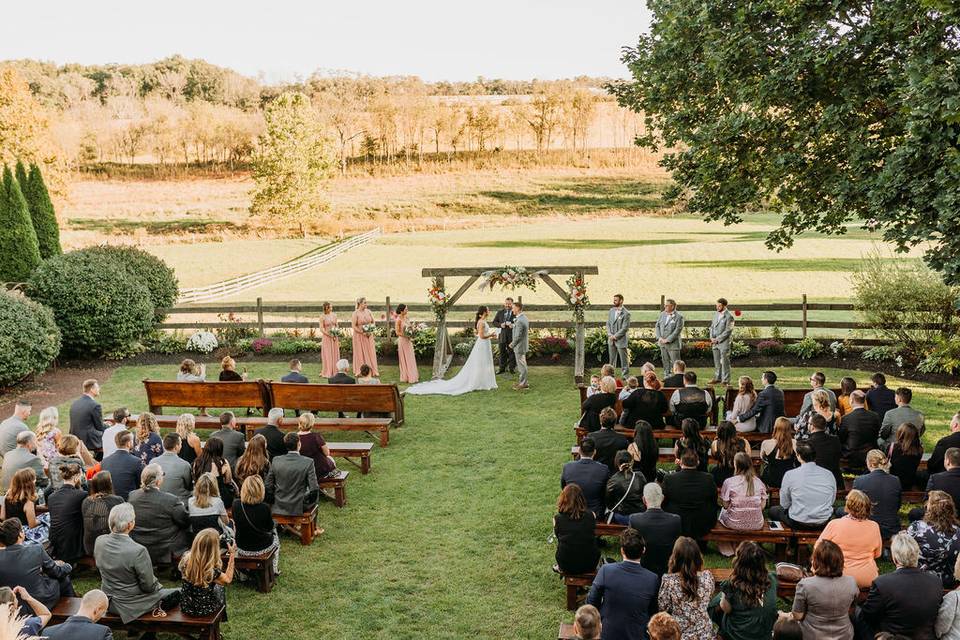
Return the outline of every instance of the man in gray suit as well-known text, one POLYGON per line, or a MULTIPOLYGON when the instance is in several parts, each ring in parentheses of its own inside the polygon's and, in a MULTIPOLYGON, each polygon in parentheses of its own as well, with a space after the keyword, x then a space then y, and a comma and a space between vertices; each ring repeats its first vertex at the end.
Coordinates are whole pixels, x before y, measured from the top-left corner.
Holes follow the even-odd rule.
POLYGON ((272 513, 279 515, 291 515, 300 516, 312 509, 318 500, 319 488, 313 459, 300 455, 300 439, 296 433, 287 433, 283 439, 288 453, 273 458, 265 485, 267 496, 273 499, 272 513))
POLYGON ((680 358, 682 343, 681 336, 684 325, 684 318, 676 309, 676 302, 672 299, 667 299, 655 327, 655 334, 660 350, 665 376, 669 375, 673 368, 673 362, 680 358))
POLYGON ((181 437, 175 431, 165 435, 163 441, 164 453, 153 459, 152 463, 158 465, 163 473, 163 490, 174 495, 187 505, 192 494, 193 482, 191 465, 178 455, 182 447, 181 437))
POLYGON ((528 371, 526 360, 526 356, 529 349, 529 322, 523 311, 523 304, 519 301, 514 301, 513 306, 514 319, 513 320, 513 337, 509 347, 514 353, 517 365, 519 376, 518 381, 512 388, 516 390, 529 388, 527 379, 528 371))
POLYGON ((236 417, 234 413, 229 411, 225 411, 220 416, 221 429, 208 436, 219 438, 223 443, 223 456, 234 471, 238 459, 245 452, 246 440, 244 434, 237 429, 238 426, 236 417))
POLYGON ((161 489, 165 476, 159 465, 152 463, 144 468, 141 475, 141 488, 130 492, 128 502, 135 510, 137 525, 131 535, 132 539, 147 548, 151 562, 158 564, 170 564, 173 557, 188 549, 190 545, 189 531, 190 521, 186 506, 179 498, 161 489))
POLYGON ((119 615, 122 622, 126 624, 153 610, 164 600, 170 601, 172 596, 179 591, 175 589, 164 589, 154 574, 150 556, 146 548, 132 539, 129 534, 136 527, 134 507, 128 503, 122 503, 112 508, 108 517, 109 534, 99 536, 95 542, 94 558, 101 577, 101 590, 110 598, 109 611, 119 615))
POLYGON ((609 363, 616 368, 619 359, 623 380, 627 377, 629 372, 627 352, 628 346, 628 333, 630 322, 630 313, 623 305, 623 298, 622 294, 616 294, 613 299, 613 306, 609 311, 606 327, 608 338, 609 363))
POLYGON ((720 383, 729 385, 731 378, 730 356, 732 340, 732 334, 735 322, 733 315, 727 308, 729 302, 724 298, 718 298, 716 305, 716 312, 709 330, 709 335, 712 346, 713 357, 715 368, 714 378, 708 384, 720 383))
POLYGON ((6 419, 0 422, 0 458, 17 447, 16 442, 18 436, 21 432, 29 430, 29 428, 25 421, 30 417, 32 408, 30 402, 21 398, 16 402, 13 415, 6 419))
POLYGON ((897 431, 902 424, 910 423, 917 427, 920 437, 925 434, 925 421, 924 414, 914 409, 910 405, 912 398, 912 389, 905 387, 896 389, 895 398, 897 408, 887 411, 882 421, 878 443, 882 446, 887 447, 895 440, 897 431))
POLYGON ((0 474, 0 490, 4 491, 8 488, 13 477, 20 470, 26 468, 32 468, 36 474, 36 483, 38 488, 45 488, 49 482, 41 460, 36 454, 37 442, 35 434, 31 431, 23 431, 16 437, 16 448, 9 452, 3 457, 2 470, 0 474))

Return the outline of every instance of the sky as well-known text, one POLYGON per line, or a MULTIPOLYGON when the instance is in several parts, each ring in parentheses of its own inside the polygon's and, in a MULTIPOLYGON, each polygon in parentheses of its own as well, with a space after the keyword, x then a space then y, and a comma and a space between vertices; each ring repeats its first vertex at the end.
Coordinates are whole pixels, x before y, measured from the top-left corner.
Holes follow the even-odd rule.
POLYGON ((167 0, 160 2, 101 0, 30 0, 6 3, 0 25, 0 60, 28 58, 64 63, 144 63, 175 54, 203 59, 253 77, 262 74, 269 82, 307 76, 317 69, 353 71, 373 75, 416 75, 426 80, 472 80, 479 77, 512 79, 557 79, 580 75, 626 77, 626 72, 619 60, 621 46, 633 45, 649 25, 649 14, 643 0, 338 0, 274 0, 254 2, 249 0, 167 0))

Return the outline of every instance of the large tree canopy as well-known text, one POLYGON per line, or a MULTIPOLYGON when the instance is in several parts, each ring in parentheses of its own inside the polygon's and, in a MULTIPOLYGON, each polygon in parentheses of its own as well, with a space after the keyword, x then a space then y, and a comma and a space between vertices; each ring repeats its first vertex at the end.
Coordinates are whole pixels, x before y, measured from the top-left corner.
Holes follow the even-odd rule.
POLYGON ((782 214, 781 226, 767 237, 767 246, 778 249, 792 245, 794 235, 807 230, 842 234, 850 220, 879 231, 901 251, 927 241, 934 243, 925 258, 950 283, 960 283, 960 68, 958 64, 960 8, 948 0, 827 1, 821 0, 647 0, 654 17, 650 33, 641 37, 638 46, 625 49, 623 58, 635 80, 610 86, 621 104, 646 115, 647 133, 637 139, 640 145, 667 149, 663 162, 677 182, 674 191, 691 210, 727 224, 740 222, 745 211, 762 209, 782 214))

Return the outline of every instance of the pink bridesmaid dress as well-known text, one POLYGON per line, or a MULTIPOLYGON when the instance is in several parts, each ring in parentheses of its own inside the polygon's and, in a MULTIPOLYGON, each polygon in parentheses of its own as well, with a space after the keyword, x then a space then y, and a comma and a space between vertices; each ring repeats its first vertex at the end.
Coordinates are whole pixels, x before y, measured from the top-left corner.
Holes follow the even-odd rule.
POLYGON ((332 313, 323 315, 321 320, 322 330, 321 352, 322 376, 328 378, 333 376, 337 373, 336 368, 336 363, 340 359, 339 350, 339 339, 328 334, 329 330, 337 326, 337 317, 335 313, 332 313))
POLYGON ((401 382, 416 383, 419 379, 418 371, 413 343, 411 339, 403 334, 409 325, 409 322, 398 323, 398 356, 401 382))
POLYGON ((377 365, 374 336, 362 333, 361 327, 366 324, 373 323, 373 313, 369 309, 357 310, 353 313, 351 322, 353 330, 352 340, 353 350, 353 375, 359 374, 361 364, 368 364, 371 369, 371 374, 375 377, 379 376, 377 365))

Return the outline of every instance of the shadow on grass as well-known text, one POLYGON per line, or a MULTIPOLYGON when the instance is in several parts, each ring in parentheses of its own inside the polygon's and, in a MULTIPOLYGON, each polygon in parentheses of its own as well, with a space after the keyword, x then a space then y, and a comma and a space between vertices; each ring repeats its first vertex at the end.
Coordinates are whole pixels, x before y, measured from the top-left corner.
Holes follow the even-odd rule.
POLYGON ((185 218, 157 221, 152 221, 117 219, 80 218, 69 221, 70 226, 76 229, 86 231, 95 231, 100 233, 130 235, 141 229, 145 230, 148 235, 167 235, 187 233, 212 233, 226 231, 244 231, 248 229, 247 225, 221 220, 185 218))
POLYGON ((463 243, 457 246, 473 248, 536 248, 559 249, 592 249, 599 250, 631 247, 682 244, 696 241, 691 239, 676 238, 672 239, 615 240, 607 239, 556 239, 534 240, 499 240, 463 243))
MULTIPOLYGON (((862 258, 787 259, 772 258, 770 259, 744 260, 698 261, 681 261, 671 262, 669 265, 684 268, 716 268, 740 270, 749 270, 761 272, 782 271, 841 272, 852 272, 862 265, 862 258)), ((917 260, 908 258, 898 258, 897 261, 908 260, 917 260)))

